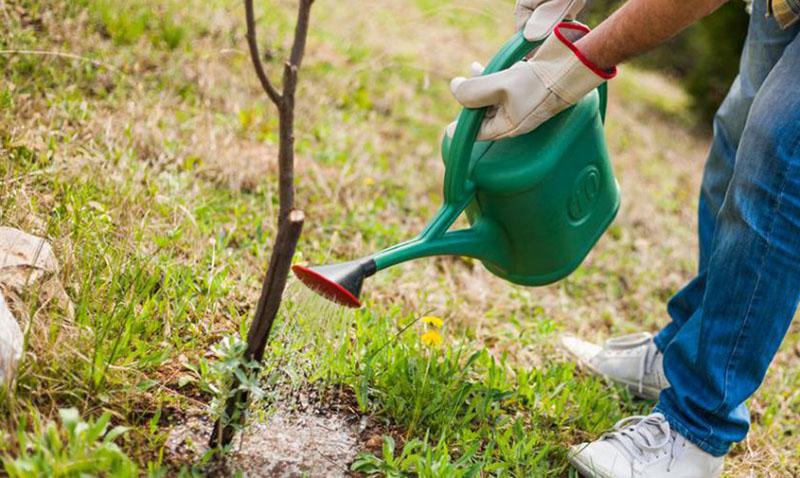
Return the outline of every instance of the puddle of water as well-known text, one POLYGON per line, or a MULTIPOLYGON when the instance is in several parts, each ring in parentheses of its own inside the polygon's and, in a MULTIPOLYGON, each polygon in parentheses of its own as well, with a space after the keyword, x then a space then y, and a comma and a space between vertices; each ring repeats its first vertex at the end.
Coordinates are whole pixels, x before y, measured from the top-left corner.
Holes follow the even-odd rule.
POLYGON ((301 476, 338 477, 347 476, 349 465, 357 456, 359 439, 358 418, 352 424, 346 417, 337 414, 329 416, 286 414, 279 414, 272 415, 267 423, 256 423, 250 426, 243 437, 241 447, 232 457, 240 469, 249 476, 264 476, 287 477, 301 476))

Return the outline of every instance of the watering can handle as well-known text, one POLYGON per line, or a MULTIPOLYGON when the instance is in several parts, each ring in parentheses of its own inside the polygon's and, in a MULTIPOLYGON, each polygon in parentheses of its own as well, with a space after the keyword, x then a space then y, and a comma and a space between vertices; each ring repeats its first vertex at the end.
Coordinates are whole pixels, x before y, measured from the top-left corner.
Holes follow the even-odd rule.
MULTIPOLYGON (((463 108, 457 119, 457 125, 451 141, 447 162, 444 183, 444 198, 446 203, 457 204, 465 203, 472 194, 473 185, 469 184, 467 176, 470 164, 472 150, 487 108, 463 108)), ((513 37, 506 42, 490 61, 483 71, 483 75, 494 73, 508 68, 522 59, 542 42, 529 42, 519 30, 513 37)))
MULTIPOLYGON (((444 195, 445 203, 453 206, 457 209, 465 207, 474 191, 474 186, 468 179, 472 150, 485 114, 486 108, 473 109, 464 107, 458 117, 457 124, 450 146, 447 161, 444 183, 444 195)), ((520 31, 507 41, 495 55, 483 71, 484 75, 504 70, 521 60, 535 48, 541 44, 543 40, 531 42, 526 39, 520 31)), ((607 86, 605 82, 598 87, 601 115, 604 122, 607 99, 607 86)))

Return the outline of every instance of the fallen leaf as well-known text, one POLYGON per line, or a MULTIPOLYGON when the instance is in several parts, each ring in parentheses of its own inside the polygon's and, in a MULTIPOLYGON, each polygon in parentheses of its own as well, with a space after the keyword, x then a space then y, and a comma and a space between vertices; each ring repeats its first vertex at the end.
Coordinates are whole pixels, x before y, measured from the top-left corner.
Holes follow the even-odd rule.
POLYGON ((365 446, 366 448, 371 449, 376 449, 380 448, 383 442, 382 437, 382 436, 378 434, 374 434, 366 441, 365 446))

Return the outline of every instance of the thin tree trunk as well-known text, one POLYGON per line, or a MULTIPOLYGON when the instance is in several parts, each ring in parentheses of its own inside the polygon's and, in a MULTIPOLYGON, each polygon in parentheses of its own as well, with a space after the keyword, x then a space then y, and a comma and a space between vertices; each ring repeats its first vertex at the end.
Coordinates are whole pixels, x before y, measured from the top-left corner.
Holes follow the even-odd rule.
MULTIPOLYGON (((268 269, 262 286, 261 295, 248 334, 244 360, 262 362, 273 324, 278 313, 292 260, 304 221, 304 213, 294 208, 294 111, 298 72, 304 54, 310 18, 310 10, 314 0, 299 0, 297 21, 289 60, 284 64, 282 91, 278 91, 271 82, 265 70, 259 53, 253 0, 244 0, 247 33, 246 37, 252 63, 263 90, 276 107, 279 114, 279 152, 278 156, 279 190, 278 232, 270 258, 268 269)), ((230 421, 223 423, 221 417, 215 421, 209 444, 213 448, 228 446, 231 441, 239 423, 230 421)), ((246 392, 236 392, 226 403, 225 415, 230 418, 238 410, 246 410, 249 398, 246 392)), ((233 389, 238 389, 240 382, 233 376, 233 389)))
POLYGON ((246 353, 246 359, 260 362, 263 358, 265 347, 281 302, 293 256, 303 225, 305 217, 303 212, 298 210, 292 210, 279 230, 272 256, 271 256, 267 274, 262 285, 262 292, 247 339, 248 347, 246 353))
MULTIPOLYGON (((304 220, 304 214, 298 210, 293 210, 279 228, 273 251, 271 255, 267 273, 263 282, 261 294, 255 314, 248 333, 245 360, 261 362, 272 327, 278 312, 293 256, 302 228, 304 220)), ((211 448, 228 445, 232 440, 236 430, 236 422, 222 423, 222 419, 217 419, 213 428, 209 444, 211 448)), ((237 408, 246 407, 249 397, 246 392, 238 392, 228 399, 225 409, 225 415, 231 418, 236 412, 237 408)), ((239 381, 233 376, 233 387, 238 389, 239 381)))
POLYGON ((279 116, 279 124, 288 126, 280 128, 280 134, 279 159, 278 164, 279 168, 279 202, 278 223, 279 227, 283 224, 285 220, 294 206, 294 130, 293 126, 294 116, 293 106, 294 101, 293 97, 287 96, 283 96, 283 103, 284 107, 280 109, 279 116))

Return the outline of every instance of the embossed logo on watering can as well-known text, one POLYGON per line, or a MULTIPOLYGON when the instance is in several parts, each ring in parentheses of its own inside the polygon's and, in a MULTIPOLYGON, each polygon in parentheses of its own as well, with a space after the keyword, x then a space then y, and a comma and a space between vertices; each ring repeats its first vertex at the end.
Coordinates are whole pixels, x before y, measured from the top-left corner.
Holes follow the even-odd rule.
POLYGON ((587 219, 593 210, 599 196, 601 185, 600 173, 598 169, 595 165, 591 164, 583 168, 576 179, 569 195, 568 214, 571 222, 576 225, 581 223, 587 219))

